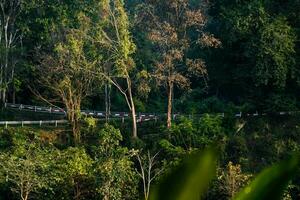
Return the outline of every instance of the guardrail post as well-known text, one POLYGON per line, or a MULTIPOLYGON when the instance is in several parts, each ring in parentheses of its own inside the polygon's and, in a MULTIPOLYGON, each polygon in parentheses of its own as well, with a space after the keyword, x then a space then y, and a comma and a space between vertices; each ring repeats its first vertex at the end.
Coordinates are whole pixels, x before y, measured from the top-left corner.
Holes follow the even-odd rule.
POLYGON ((59 126, 58 125, 57 119, 55 122, 55 127, 59 126))
POLYGON ((41 122, 40 120, 39 125, 42 126, 42 121, 41 122))
POLYGON ((24 122, 22 120, 21 124, 22 128, 24 126, 24 122))
POLYGON ((8 122, 6 120, 5 125, 5 127, 8 128, 8 122))

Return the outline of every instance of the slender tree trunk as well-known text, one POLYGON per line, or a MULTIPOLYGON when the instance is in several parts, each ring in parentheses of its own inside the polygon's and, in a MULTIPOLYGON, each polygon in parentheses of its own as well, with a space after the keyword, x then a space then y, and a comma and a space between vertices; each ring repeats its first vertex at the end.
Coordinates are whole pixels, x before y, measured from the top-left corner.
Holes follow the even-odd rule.
POLYGON ((105 87, 105 116, 106 122, 107 124, 109 119, 108 112, 108 85, 106 82, 105 87))
POLYGON ((15 64, 17 63, 12 63, 11 79, 10 82, 11 80, 11 91, 12 97, 12 101, 15 105, 15 103, 16 89, 14 81, 15 73, 15 64))
POLYGON ((13 89, 12 94, 12 103, 15 104, 16 102, 16 92, 14 86, 13 88, 12 91, 13 89))
POLYGON ((2 95, 2 102, 3 104, 6 103, 6 88, 3 88, 2 95))
MULTIPOLYGON (((0 104, 4 103, 3 102, 2 94, 3 90, 2 86, 3 87, 2 83, 3 85, 3 66, 1 62, 0 65, 1 63, 0 70, 0 104)), ((0 62, 2 61, 2 56, 0 59, 1 59, 0 62)))
POLYGON ((108 113, 110 117, 111 111, 111 86, 109 82, 108 87, 108 113))
POLYGON ((172 122, 172 102, 173 98, 172 100, 173 96, 173 84, 170 80, 168 86, 168 106, 167 110, 168 108, 167 113, 167 128, 171 128, 172 122))
POLYGON ((133 131, 132 129, 133 132, 132 135, 133 133, 133 138, 137 138, 138 137, 137 134, 137 126, 136 115, 135 106, 133 102, 133 101, 132 97, 130 101, 133 103, 131 103, 132 105, 131 113, 132 115, 133 125, 132 123, 133 127, 133 131))
POLYGON ((80 144, 81 140, 80 125, 79 121, 80 119, 80 103, 78 104, 74 103, 74 101, 73 100, 69 100, 72 102, 68 102, 64 104, 67 105, 67 118, 70 123, 72 127, 72 129, 74 144, 76 145, 80 144))
POLYGON ((4 69, 4 75, 3 73, 4 82, 3 96, 2 99, 4 104, 6 102, 7 94, 8 81, 9 77, 8 73, 9 58, 9 54, 11 46, 9 40, 9 20, 10 16, 7 16, 6 23, 4 27, 4 31, 5 45, 5 52, 4 69))
POLYGON ((5 57, 4 72, 4 83, 3 94, 2 99, 4 104, 6 101, 7 96, 6 93, 7 95, 8 79, 8 48, 9 48, 6 44, 5 57))
POLYGON ((109 82, 105 84, 105 105, 106 123, 108 123, 111 112, 111 97, 110 99, 111 92, 111 88, 109 84, 109 82))
POLYGON ((128 92, 131 109, 132 121, 132 134, 133 138, 137 138, 138 137, 137 134, 137 128, 136 113, 135 106, 133 98, 131 86, 131 82, 129 78, 127 78, 128 92))

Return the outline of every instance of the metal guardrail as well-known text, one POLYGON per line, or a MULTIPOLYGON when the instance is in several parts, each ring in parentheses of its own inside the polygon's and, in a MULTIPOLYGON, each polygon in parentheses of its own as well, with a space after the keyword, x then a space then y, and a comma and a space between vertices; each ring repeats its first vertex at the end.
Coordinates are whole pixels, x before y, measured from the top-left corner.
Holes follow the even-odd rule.
MULTIPOLYGON (((4 107, 7 108, 23 111, 41 113, 53 114, 62 115, 66 115, 66 111, 64 109, 56 107, 49 107, 39 106, 29 105, 19 104, 5 103, 4 107)), ((66 124, 69 122, 66 120, 39 120, 37 121, 0 121, 0 126, 3 125, 7 128, 10 125, 19 125, 23 126, 28 125, 52 125, 54 124, 57 128, 58 124, 66 124)), ((136 115, 137 121, 137 123, 145 122, 153 120, 157 121, 158 117, 156 114, 152 113, 139 113, 136 115)), ((104 120, 105 117, 106 119, 106 114, 104 111, 82 110, 81 109, 81 114, 88 116, 91 116, 99 119, 100 120, 104 120)), ((108 117, 111 119, 118 119, 122 121, 122 123, 124 123, 126 119, 130 118, 130 114, 125 112, 111 112, 110 116, 108 117)))
MULTIPOLYGON (((5 108, 17 109, 20 110, 25 111, 29 111, 41 113, 56 114, 62 115, 66 115, 66 110, 56 107, 50 107, 38 106, 19 104, 5 103, 5 108)), ((278 115, 282 116, 287 115, 291 115, 300 114, 300 111, 281 111, 281 112, 259 113, 260 112, 250 113, 244 113, 240 112, 232 115, 237 118, 248 117, 266 116, 269 115, 278 115)), ((140 120, 145 121, 149 119, 154 119, 156 120, 161 117, 165 117, 167 113, 140 113, 140 112, 136 114, 137 119, 140 120)), ((81 113, 84 115, 93 117, 98 118, 105 118, 106 116, 106 112, 104 111, 86 110, 81 110, 81 113)), ((130 117, 130 113, 124 112, 111 112, 109 116, 111 118, 119 118, 123 120, 124 118, 128 118, 130 117)), ((175 119, 181 116, 188 117, 188 118, 199 117, 200 117, 206 114, 179 114, 177 113, 172 115, 173 119, 175 119)), ((225 113, 215 113, 213 114, 218 115, 222 117, 225 117, 225 113)))
MULTIPOLYGON (((11 125, 21 125, 22 127, 26 125, 40 125, 38 126, 47 125, 55 125, 55 127, 58 127, 58 125, 63 124, 67 124, 70 122, 67 120, 39 120, 37 121, 0 121, 0 127, 1 125, 3 126, 4 124, 5 128, 6 128, 11 125)), ((156 121, 156 119, 152 118, 138 118, 137 121, 137 123, 140 123, 149 121, 154 120, 156 121)), ((125 118, 122 118, 122 123, 124 123, 125 118)), ((97 119, 100 120, 105 120, 103 119, 97 119)), ((118 119, 120 119, 119 117, 118 119)))
POLYGON ((40 125, 38 126, 47 125, 55 125, 56 127, 60 124, 66 124, 69 122, 66 120, 42 120, 38 121, 0 121, 0 125, 4 125, 7 129, 8 125, 21 125, 22 127, 26 125, 40 125))
MULTIPOLYGON (((21 111, 29 111, 41 113, 55 114, 62 115, 66 115, 66 110, 62 109, 63 108, 51 107, 38 106, 19 104, 5 103, 5 108, 17 109, 21 111)), ((85 110, 81 110, 81 114, 88 116, 91 116, 99 118, 104 118, 106 117, 106 113, 105 111, 85 110)), ((130 114, 126 112, 111 112, 109 116, 109 117, 118 118, 125 118, 130 117, 130 114)), ((158 115, 154 113, 137 113, 136 117, 141 118, 145 118, 145 117, 149 118, 153 118, 158 117, 158 115)))

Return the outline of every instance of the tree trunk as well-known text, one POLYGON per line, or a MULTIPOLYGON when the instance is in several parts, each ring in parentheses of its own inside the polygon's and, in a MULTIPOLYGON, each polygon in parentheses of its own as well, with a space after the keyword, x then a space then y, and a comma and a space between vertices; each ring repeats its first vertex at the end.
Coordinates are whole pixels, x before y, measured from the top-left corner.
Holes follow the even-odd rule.
POLYGON ((127 77, 128 92, 131 109, 132 121, 132 134, 133 138, 137 138, 138 137, 137 134, 137 128, 136 113, 135 106, 132 94, 131 83, 130 79, 128 78, 127 77))
POLYGON ((21 199, 24 200, 28 200, 29 194, 29 192, 24 192, 24 194, 22 193, 21 195, 21 199))
POLYGON ((105 87, 105 116, 106 122, 107 124, 109 119, 108 112, 108 85, 106 82, 105 87))
POLYGON ((110 117, 111 114, 111 86, 109 83, 108 88, 108 113, 110 117))
POLYGON ((167 119, 167 128, 171 128, 172 122, 172 102, 173 98, 172 100, 173 96, 173 83, 171 82, 169 82, 168 87, 168 104, 167 119))
POLYGON ((72 127, 72 129, 74 144, 76 145, 80 144, 81 140, 80 125, 79 121, 80 119, 80 107, 79 105, 75 105, 71 103, 66 103, 67 107, 67 118, 70 123, 72 127))
POLYGON ((80 144, 81 140, 80 128, 79 124, 79 120, 75 119, 77 120, 73 120, 75 121, 71 122, 72 124, 72 129, 74 140, 75 145, 76 145, 80 144))
POLYGON ((80 200, 81 195, 79 183, 77 181, 73 181, 75 182, 74 195, 74 200, 80 200))
POLYGON ((7 99, 7 89, 9 80, 8 80, 9 75, 8 74, 9 69, 8 71, 9 59, 9 52, 11 47, 9 41, 9 33, 8 26, 9 20, 8 22, 9 17, 8 16, 7 21, 4 29, 5 47, 5 55, 4 68, 4 72, 3 77, 4 81, 3 98, 2 96, 3 103, 5 103, 7 99))
POLYGON ((12 94, 12 103, 15 104, 16 102, 16 94, 15 89, 13 89, 12 94))
MULTIPOLYGON (((136 114, 135 107, 134 103, 132 103, 132 107, 131 111, 133 123, 132 126, 133 124, 133 131, 132 129, 133 133, 131 134, 133 134, 133 138, 137 138, 138 137, 137 134, 137 127, 136 114)), ((133 98, 131 101, 133 102, 133 98)))
MULTIPOLYGON (((3 90, 2 86, 3 88, 3 68, 2 63, 0 63, 1 64, 0 69, 0 104, 4 103, 3 102, 2 94, 3 90)), ((0 60, 1 59, 3 58, 0 58, 0 60)), ((1 60, 0 61, 1 62, 1 60)))
POLYGON ((7 99, 7 91, 8 77, 7 79, 8 74, 7 76, 8 70, 8 47, 6 47, 5 54, 4 72, 3 77, 4 82, 2 94, 2 103, 5 103, 7 99))
POLYGON ((3 104, 6 103, 6 89, 4 88, 2 92, 2 102, 3 104))
POLYGON ((111 93, 111 86, 109 84, 109 82, 105 84, 105 111, 106 123, 110 122, 109 121, 109 119, 111 112, 111 101, 110 97, 111 93))

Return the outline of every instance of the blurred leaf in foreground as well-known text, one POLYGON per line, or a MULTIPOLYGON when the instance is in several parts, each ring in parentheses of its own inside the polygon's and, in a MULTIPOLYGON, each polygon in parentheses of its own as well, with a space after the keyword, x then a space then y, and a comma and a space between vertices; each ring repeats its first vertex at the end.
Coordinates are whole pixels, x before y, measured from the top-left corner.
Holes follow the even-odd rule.
POLYGON ((235 200, 277 200, 281 199, 284 191, 290 180, 296 175, 300 162, 300 155, 296 154, 288 159, 280 163, 268 168, 263 171, 246 187, 238 194, 235 200))
POLYGON ((215 176, 216 170, 216 160, 217 158, 215 150, 209 149, 201 153, 196 153, 189 156, 176 168, 164 179, 155 187, 154 187, 150 196, 150 200, 199 200, 207 188, 211 179, 215 176))

